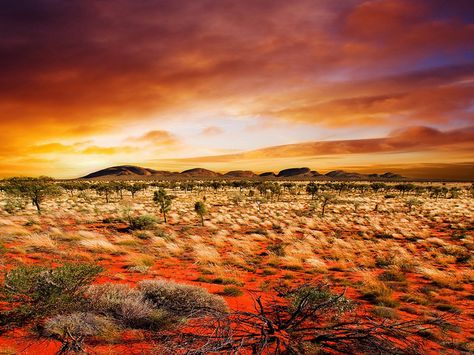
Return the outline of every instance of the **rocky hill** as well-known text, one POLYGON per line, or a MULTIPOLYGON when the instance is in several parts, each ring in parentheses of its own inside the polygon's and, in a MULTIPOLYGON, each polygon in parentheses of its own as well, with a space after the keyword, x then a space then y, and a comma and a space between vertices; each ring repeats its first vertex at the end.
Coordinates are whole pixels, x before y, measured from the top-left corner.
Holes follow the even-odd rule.
POLYGON ((330 171, 324 175, 307 167, 283 169, 277 175, 273 172, 266 172, 258 175, 252 171, 246 170, 238 170, 230 171, 224 174, 201 168, 195 168, 186 170, 180 173, 179 172, 163 171, 130 165, 123 165, 121 166, 115 166, 107 168, 94 172, 82 177, 84 179, 137 179, 141 178, 150 179, 174 179, 208 179, 231 178, 243 179, 266 178, 293 179, 306 179, 317 178, 322 180, 333 179, 362 180, 378 179, 387 180, 393 180, 404 179, 401 175, 389 172, 381 174, 363 174, 341 170, 330 171))

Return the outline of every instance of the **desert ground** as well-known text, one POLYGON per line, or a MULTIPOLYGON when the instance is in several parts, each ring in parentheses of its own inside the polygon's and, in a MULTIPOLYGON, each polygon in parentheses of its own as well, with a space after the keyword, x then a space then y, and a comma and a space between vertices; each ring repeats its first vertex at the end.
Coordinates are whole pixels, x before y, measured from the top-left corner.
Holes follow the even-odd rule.
POLYGON ((474 204, 472 183, 421 183, 321 182, 212 182, 52 182, 62 190, 41 200, 41 215, 27 196, 4 189, 0 194, 1 307, 0 354, 93 353, 97 354, 208 353, 271 353, 377 353, 376 347, 395 353, 473 353, 474 329, 474 204), (129 305, 131 298, 149 294, 155 280, 163 280, 166 287, 197 286, 189 289, 202 295, 193 304, 206 303, 214 311, 174 314, 171 306, 163 306, 171 325, 154 313, 154 321, 143 326, 124 321, 124 310, 113 313, 102 300, 114 290, 129 305), (99 265, 102 270, 91 273, 89 282, 74 291, 89 302, 87 314, 94 329, 83 334, 74 327, 74 317, 85 317, 84 312, 71 308, 71 317, 65 320, 67 308, 44 307, 30 300, 42 286, 36 281, 56 277, 53 271, 62 265, 99 265), (306 288, 320 292, 308 318, 293 327, 281 327, 281 335, 255 335, 268 324, 262 309, 271 304, 284 305, 295 300, 280 290, 301 290, 306 288), (304 336, 296 336, 297 327, 315 317, 319 309, 325 311, 314 323, 327 326, 327 332, 337 332, 348 318, 346 330, 377 324, 366 335, 375 341, 367 344, 367 351, 357 347, 351 339, 308 339, 323 328, 312 329, 304 336), (222 334, 206 328, 217 319, 227 319, 225 315, 233 315, 226 333, 214 344, 209 340, 222 334), (160 192, 169 197, 166 207, 160 208, 160 192), (127 186, 141 183, 133 197, 127 186), (242 331, 254 334, 245 345, 242 331), (26 313, 19 310, 23 302, 29 308, 26 313), (197 211, 197 201, 202 201, 202 210, 197 211), (208 334, 208 341, 197 337, 208 334))

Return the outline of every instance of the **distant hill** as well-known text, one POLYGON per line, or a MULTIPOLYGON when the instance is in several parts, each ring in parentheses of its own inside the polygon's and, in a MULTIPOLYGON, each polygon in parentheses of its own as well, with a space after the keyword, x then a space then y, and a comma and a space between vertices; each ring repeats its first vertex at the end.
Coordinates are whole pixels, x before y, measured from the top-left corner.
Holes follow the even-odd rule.
POLYGON ((94 172, 81 178, 86 179, 138 179, 142 178, 147 179, 197 179, 208 179, 231 178, 245 179, 264 178, 295 179, 305 179, 318 178, 322 180, 333 179, 362 180, 378 179, 387 180, 391 180, 404 179, 401 175, 389 172, 381 174, 363 174, 338 170, 331 171, 323 175, 307 167, 282 169, 277 175, 273 172, 266 172, 259 175, 249 170, 238 170, 230 171, 224 174, 201 168, 195 168, 186 170, 180 173, 179 172, 163 171, 130 165, 124 165, 120 166, 115 166, 107 168, 94 172))
POLYGON ((316 171, 311 171, 309 167, 304 167, 302 168, 291 168, 282 170, 278 173, 277 177, 284 177, 282 178, 289 177, 313 177, 322 175, 320 174, 316 171))
POLYGON ((116 166, 103 169, 89 174, 82 178, 88 179, 104 177, 125 176, 147 176, 156 175, 160 173, 159 171, 152 169, 129 165, 125 165, 121 166, 116 166))
POLYGON ((372 179, 392 179, 394 180, 399 179, 403 179, 404 177, 398 174, 388 172, 381 174, 363 174, 352 172, 348 172, 341 170, 336 170, 328 172, 324 175, 331 178, 344 179, 357 179, 361 180, 372 179))
POLYGON ((221 174, 207 169, 199 168, 192 168, 194 169, 189 169, 182 172, 179 174, 182 176, 194 178, 208 178, 219 177, 223 175, 221 174))
POLYGON ((245 170, 236 170, 234 171, 230 171, 223 175, 226 177, 239 178, 253 178, 258 177, 258 175, 251 171, 245 170))
POLYGON ((364 175, 358 173, 354 173, 348 172, 341 170, 333 170, 335 171, 331 171, 325 174, 325 176, 333 178, 342 178, 359 179, 364 177, 364 175))
POLYGON ((265 172, 258 175, 261 177, 275 177, 276 175, 275 173, 271 172, 265 172))

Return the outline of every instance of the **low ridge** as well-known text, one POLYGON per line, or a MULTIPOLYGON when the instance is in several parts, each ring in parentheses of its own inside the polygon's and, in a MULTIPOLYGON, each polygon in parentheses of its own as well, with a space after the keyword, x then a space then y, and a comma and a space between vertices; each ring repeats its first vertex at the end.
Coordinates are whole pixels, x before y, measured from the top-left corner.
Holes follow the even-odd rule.
POLYGON ((94 172, 82 177, 84 179, 93 179, 134 178, 144 177, 159 178, 170 178, 177 177, 193 179, 231 178, 250 179, 261 177, 262 178, 311 178, 315 177, 335 179, 385 179, 389 180, 404 179, 401 175, 390 172, 379 174, 363 174, 341 170, 334 170, 329 172, 324 175, 307 167, 282 169, 277 175, 273 172, 266 172, 258 175, 250 170, 234 170, 223 174, 202 168, 195 168, 186 170, 180 173, 179 172, 163 171, 131 165, 122 165, 107 168, 94 172))

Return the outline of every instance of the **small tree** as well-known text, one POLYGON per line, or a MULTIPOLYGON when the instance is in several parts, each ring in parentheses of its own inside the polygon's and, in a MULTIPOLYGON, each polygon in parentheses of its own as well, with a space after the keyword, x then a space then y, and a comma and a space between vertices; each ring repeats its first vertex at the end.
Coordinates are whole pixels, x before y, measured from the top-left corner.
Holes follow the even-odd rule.
POLYGON ((415 185, 410 183, 401 183, 403 184, 398 184, 393 187, 400 192, 402 196, 402 198, 405 194, 406 193, 414 190, 415 189, 415 185))
POLYGON ((419 200, 415 198, 409 198, 405 203, 408 209, 408 212, 411 212, 413 208, 413 207, 417 207, 422 205, 422 202, 419 200))
POLYGON ((154 194, 153 201, 157 204, 158 204, 160 208, 160 212, 163 214, 164 222, 167 223, 167 215, 166 215, 169 211, 171 207, 173 197, 167 194, 165 190, 162 188, 158 189, 160 190, 154 192, 154 194))
POLYGON ((6 193, 31 200, 32 204, 37 208, 38 214, 41 214, 41 205, 46 198, 61 195, 61 189, 55 184, 53 179, 48 177, 32 178, 21 178, 15 177, 6 181, 6 185, 4 188, 6 193))
POLYGON ((205 215, 207 211, 204 202, 200 201, 197 201, 194 206, 194 209, 195 211, 198 215, 200 217, 202 226, 204 226, 204 215, 205 215))
POLYGON ((114 186, 110 183, 106 182, 102 182, 94 186, 95 189, 97 193, 101 195, 104 194, 106 199, 106 203, 109 203, 109 197, 111 193, 115 190, 114 186))
POLYGON ((134 200, 135 196, 136 193, 146 189, 149 186, 145 183, 133 183, 135 184, 130 184, 126 186, 126 190, 130 192, 134 200))
POLYGON ((386 189, 387 185, 385 183, 379 182, 375 182, 370 184, 370 188, 376 193, 380 190, 382 190, 386 189))
POLYGON ((271 198, 273 201, 273 199, 276 195, 278 201, 282 191, 282 189, 279 183, 274 183, 268 186, 270 187, 271 198))
POLYGON ((321 200, 321 217, 324 217, 326 208, 330 203, 334 202, 335 198, 335 196, 331 194, 325 193, 319 195, 319 199, 321 200))
POLYGON ((124 182, 120 181, 116 181, 111 183, 112 187, 115 191, 120 197, 121 201, 123 198, 123 190, 125 190, 126 189, 128 184, 124 182))
POLYGON ((311 194, 311 198, 313 201, 315 197, 319 190, 319 189, 318 185, 313 182, 310 182, 306 187, 306 191, 310 196, 311 194))

